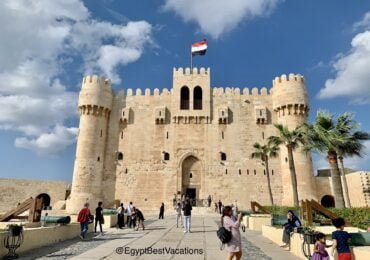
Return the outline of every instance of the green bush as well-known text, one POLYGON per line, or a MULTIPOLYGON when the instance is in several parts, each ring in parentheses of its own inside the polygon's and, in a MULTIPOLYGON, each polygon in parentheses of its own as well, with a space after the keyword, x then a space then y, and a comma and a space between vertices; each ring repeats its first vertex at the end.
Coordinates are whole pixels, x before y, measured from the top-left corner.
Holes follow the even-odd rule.
POLYGON ((276 206, 264 206, 264 208, 272 214, 275 215, 281 215, 286 216, 288 212, 288 210, 292 210, 298 217, 300 214, 300 208, 298 207, 292 207, 282 206, 278 206, 274 205, 276 206))
POLYGON ((353 226, 356 227, 367 230, 367 229, 370 225, 370 208, 366 207, 368 208, 345 208, 341 209, 337 208, 330 208, 329 210, 331 211, 338 216, 343 218, 353 226))

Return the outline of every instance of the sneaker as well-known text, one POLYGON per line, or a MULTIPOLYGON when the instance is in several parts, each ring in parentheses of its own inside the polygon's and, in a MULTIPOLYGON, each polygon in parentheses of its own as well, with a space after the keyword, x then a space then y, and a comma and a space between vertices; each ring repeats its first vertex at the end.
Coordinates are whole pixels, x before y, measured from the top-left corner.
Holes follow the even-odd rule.
POLYGON ((187 231, 185 230, 182 232, 187 233, 187 231))

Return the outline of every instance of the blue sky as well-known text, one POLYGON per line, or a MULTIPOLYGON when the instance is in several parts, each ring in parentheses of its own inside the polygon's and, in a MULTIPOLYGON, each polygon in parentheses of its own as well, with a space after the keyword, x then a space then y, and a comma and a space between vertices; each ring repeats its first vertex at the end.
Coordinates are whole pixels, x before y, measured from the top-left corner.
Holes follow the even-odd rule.
MULTIPOLYGON (((107 76, 113 79, 115 89, 126 88, 172 88, 172 67, 187 67, 190 62, 190 44, 204 38, 208 40, 209 48, 206 56, 195 57, 194 66, 211 68, 213 87, 271 87, 271 80, 280 74, 299 73, 305 76, 311 103, 311 121, 318 109, 324 109, 336 114, 346 111, 353 112, 362 129, 370 132, 369 110, 370 103, 370 1, 318 0, 264 0, 258 1, 236 0, 184 0, 86 1, 74 0, 54 1, 6 0, 0 2, 0 23, 0 36, 0 105, 2 109, 0 116, 0 177, 46 179, 71 181, 72 175, 78 126, 77 97, 83 75, 94 73, 107 76)), ((345 161, 347 166, 358 169, 370 170, 370 156, 360 159, 351 157, 345 161)), ((326 163, 323 156, 315 156, 315 167, 324 167, 326 163)), ((370 142, 365 142, 366 152, 370 155, 370 142)))

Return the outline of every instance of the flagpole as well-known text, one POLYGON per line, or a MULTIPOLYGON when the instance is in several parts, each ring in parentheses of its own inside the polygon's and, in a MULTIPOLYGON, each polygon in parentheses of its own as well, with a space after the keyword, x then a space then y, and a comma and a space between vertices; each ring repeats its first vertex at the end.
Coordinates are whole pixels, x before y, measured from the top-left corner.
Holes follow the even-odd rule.
POLYGON ((191 62, 190 71, 192 75, 193 67, 193 60, 192 49, 190 52, 191 56, 190 54, 190 57, 191 62))

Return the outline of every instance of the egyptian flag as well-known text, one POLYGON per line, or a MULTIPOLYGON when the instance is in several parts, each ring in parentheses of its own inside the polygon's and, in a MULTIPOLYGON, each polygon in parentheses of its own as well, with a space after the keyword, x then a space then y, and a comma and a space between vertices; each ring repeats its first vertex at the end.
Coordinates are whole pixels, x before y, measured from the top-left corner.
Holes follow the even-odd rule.
POLYGON ((207 48, 207 42, 206 40, 202 40, 204 41, 197 42, 193 44, 192 43, 191 52, 192 52, 192 56, 201 55, 205 55, 207 48))

